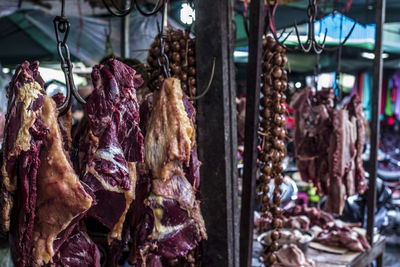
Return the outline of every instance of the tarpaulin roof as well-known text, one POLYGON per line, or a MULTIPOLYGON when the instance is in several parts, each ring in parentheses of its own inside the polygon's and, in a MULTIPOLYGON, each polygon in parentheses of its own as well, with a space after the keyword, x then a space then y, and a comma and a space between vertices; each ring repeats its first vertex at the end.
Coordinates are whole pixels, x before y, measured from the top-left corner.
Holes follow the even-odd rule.
MULTIPOLYGON (((15 65, 20 63, 24 60, 36 60, 54 62, 59 62, 57 51, 53 22, 54 15, 48 13, 41 9, 24 9, 22 10, 17 10, 11 13, 1 13, 6 16, 0 17, 0 60, 0 64, 5 65, 15 65)), ((119 56, 120 46, 120 19, 115 17, 93 17, 72 15, 67 17, 71 24, 71 29, 68 40, 68 44, 72 59, 76 61, 81 61, 88 65, 96 64, 105 56, 106 34, 109 30, 111 24, 111 42, 115 53, 119 56)), ((130 16, 130 41, 131 57, 144 61, 147 56, 149 47, 154 38, 158 33, 157 22, 160 21, 161 13, 157 16, 145 17, 137 12, 132 12, 130 16)), ((172 19, 169 19, 169 23, 175 28, 181 28, 181 26, 172 19)))

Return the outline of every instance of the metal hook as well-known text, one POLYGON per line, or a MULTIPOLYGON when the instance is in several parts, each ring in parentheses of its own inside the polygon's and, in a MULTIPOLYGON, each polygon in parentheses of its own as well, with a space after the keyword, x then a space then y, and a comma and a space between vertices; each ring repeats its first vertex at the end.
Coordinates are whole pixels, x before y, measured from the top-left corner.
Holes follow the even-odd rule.
POLYGON ((157 0, 157 2, 154 7, 152 11, 148 12, 147 12, 143 10, 142 9, 137 1, 138 0, 130 0, 129 8, 125 9, 121 9, 114 1, 115 0, 111 0, 111 3, 112 7, 108 4, 106 0, 102 0, 103 4, 110 13, 115 16, 119 17, 123 17, 131 13, 134 8, 140 13, 144 16, 150 16, 154 15, 163 7, 165 0, 157 0), (113 11, 114 8, 117 12, 113 11))
POLYGON ((212 66, 210 78, 207 86, 203 92, 199 95, 188 99, 191 101, 200 99, 205 96, 208 92, 212 83, 214 77, 215 69, 216 59, 214 56, 213 60, 213 64, 212 66))
POLYGON ((144 16, 151 16, 155 14, 161 10, 161 7, 162 9, 165 3, 165 0, 158 0, 154 7, 152 11, 148 12, 143 11, 140 7, 137 1, 137 0, 135 2, 135 6, 138 11, 144 16))
POLYGON ((315 36, 315 32, 314 25, 317 18, 318 9, 317 6, 317 0, 309 0, 309 5, 307 9, 308 23, 308 29, 307 40, 302 44, 297 24, 295 21, 294 26, 299 48, 297 49, 291 49, 287 47, 284 43, 292 32, 289 33, 283 41, 278 41, 286 30, 286 27, 283 31, 279 38, 276 33, 276 28, 274 20, 276 9, 278 5, 279 0, 276 0, 272 5, 268 0, 267 7, 267 11, 269 23, 273 37, 278 44, 284 48, 290 51, 299 51, 307 53, 312 51, 318 55, 324 51, 334 51, 338 49, 344 45, 350 37, 357 23, 356 21, 343 41, 339 43, 339 45, 332 47, 326 47, 327 28, 325 31, 324 37, 321 43, 319 44, 315 36))
POLYGON ((79 103, 84 104, 87 102, 79 95, 77 88, 75 86, 73 78, 72 69, 73 67, 71 62, 69 49, 67 43, 68 38, 70 29, 70 24, 64 13, 65 4, 65 0, 61 0, 62 2, 61 12, 61 16, 56 16, 53 21, 56 38, 57 46, 57 51, 60 58, 61 64, 61 68, 64 73, 66 86, 66 96, 64 101, 58 108, 60 116, 64 115, 69 109, 72 101, 71 94, 76 98, 79 103))
MULTIPOLYGON (((157 22, 157 26, 159 34, 160 44, 160 55, 158 56, 157 61, 159 66, 163 71, 164 77, 167 78, 171 77, 169 66, 169 61, 168 57, 165 53, 165 49, 164 32, 164 26, 165 12, 162 12, 161 20, 161 24, 157 22)), ((163 2, 163 7, 167 8, 167 7, 163 2)))
POLYGON ((117 12, 113 11, 113 9, 107 4, 106 0, 102 0, 103 4, 110 13, 115 16, 119 17, 123 17, 127 15, 132 11, 134 7, 132 4, 133 0, 130 1, 130 6, 129 8, 124 10, 119 8, 118 5, 115 4, 113 0, 111 0, 111 3, 113 7, 114 8, 118 11, 117 12))

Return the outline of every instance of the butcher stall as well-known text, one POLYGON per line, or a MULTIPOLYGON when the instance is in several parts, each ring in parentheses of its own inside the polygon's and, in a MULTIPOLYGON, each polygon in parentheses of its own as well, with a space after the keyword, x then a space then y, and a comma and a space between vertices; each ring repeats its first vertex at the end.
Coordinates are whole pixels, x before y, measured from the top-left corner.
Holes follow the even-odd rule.
MULTIPOLYGON (((0 128, 1 138, 0 211, 0 267, 63 266, 76 267, 249 266, 382 266, 395 263, 384 250, 391 249, 387 224, 398 217, 399 206, 391 194, 400 190, 396 168, 400 168, 393 147, 398 147, 395 131, 398 121, 396 108, 398 72, 388 70, 383 60, 388 52, 391 67, 400 66, 400 50, 394 45, 400 36, 395 30, 388 41, 385 22, 399 23, 400 4, 392 0, 363 1, 299 0, 237 0, 224 1, 198 0, 18 0, 0 0, 0 128), (374 56, 369 63, 350 55, 361 52, 374 56), (351 86, 343 81, 355 76, 351 86), (379 177, 392 177, 391 182, 383 181, 379 177), (329 77, 333 85, 322 86, 329 77), (326 76, 323 72, 334 72, 336 76, 326 76), (351 58, 356 64, 346 64, 351 58)), ((395 248, 390 257, 400 258, 395 248)))

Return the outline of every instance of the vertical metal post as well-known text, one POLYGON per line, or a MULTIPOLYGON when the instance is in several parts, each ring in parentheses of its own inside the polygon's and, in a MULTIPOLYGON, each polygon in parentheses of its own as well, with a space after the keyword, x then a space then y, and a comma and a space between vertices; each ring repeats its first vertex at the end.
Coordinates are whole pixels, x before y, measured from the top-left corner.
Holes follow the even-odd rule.
POLYGON ((240 226, 240 264, 242 267, 251 266, 254 219, 254 214, 255 188, 257 165, 257 149, 258 139, 257 135, 259 118, 259 103, 260 95, 261 73, 262 45, 262 38, 264 26, 264 0, 253 0, 250 5, 249 51, 247 73, 246 113, 245 128, 244 170, 240 226))
POLYGON ((382 56, 382 48, 383 26, 385 19, 386 0, 376 0, 376 21, 375 44, 374 52, 375 56, 374 60, 373 77, 372 104, 371 112, 372 112, 370 128, 371 132, 371 149, 369 166, 370 165, 369 173, 370 173, 369 179, 367 219, 367 239, 372 244, 374 240, 373 239, 374 218, 376 205, 376 181, 377 159, 377 155, 380 131, 380 123, 379 116, 380 118, 381 100, 383 63, 382 56))
POLYGON ((215 71, 211 86, 206 95, 197 101, 197 108, 199 155, 202 165, 200 172, 201 178, 200 194, 201 206, 209 239, 203 242, 203 266, 212 267, 239 267, 238 207, 237 168, 236 164, 237 143, 236 112, 233 53, 233 32, 232 1, 196 0, 195 4, 196 10, 196 63, 197 87, 199 92, 208 86, 213 61, 215 57, 215 71))
MULTIPOLYGON (((130 13, 125 16, 121 18, 121 43, 120 41, 121 47, 121 57, 125 58, 129 58, 130 56, 130 13)), ((130 0, 125 0, 125 9, 129 8, 130 0)))

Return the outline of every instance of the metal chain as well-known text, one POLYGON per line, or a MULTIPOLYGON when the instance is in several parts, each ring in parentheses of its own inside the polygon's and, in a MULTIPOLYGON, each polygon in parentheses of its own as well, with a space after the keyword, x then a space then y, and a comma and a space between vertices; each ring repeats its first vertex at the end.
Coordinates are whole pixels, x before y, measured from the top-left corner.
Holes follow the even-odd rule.
MULTIPOLYGON (((160 54, 157 60, 159 66, 163 71, 165 79, 171 77, 169 65, 169 60, 167 54, 165 54, 165 50, 164 31, 164 24, 165 12, 163 9, 161 21, 161 27, 159 24, 158 26, 160 42, 160 54)), ((165 5, 165 1, 163 1, 163 7, 167 9, 167 5, 165 5)))
POLYGON ((70 24, 69 20, 65 17, 64 13, 65 5, 65 0, 62 0, 61 16, 56 16, 53 21, 54 25, 55 32, 57 45, 57 51, 60 58, 61 64, 61 68, 64 73, 66 85, 66 97, 64 102, 58 107, 59 113, 61 115, 65 114, 69 109, 71 105, 72 98, 71 97, 71 92, 80 104, 85 104, 86 102, 79 94, 76 88, 74 83, 72 70, 73 66, 71 62, 69 49, 67 43, 68 38, 70 29, 70 24))

